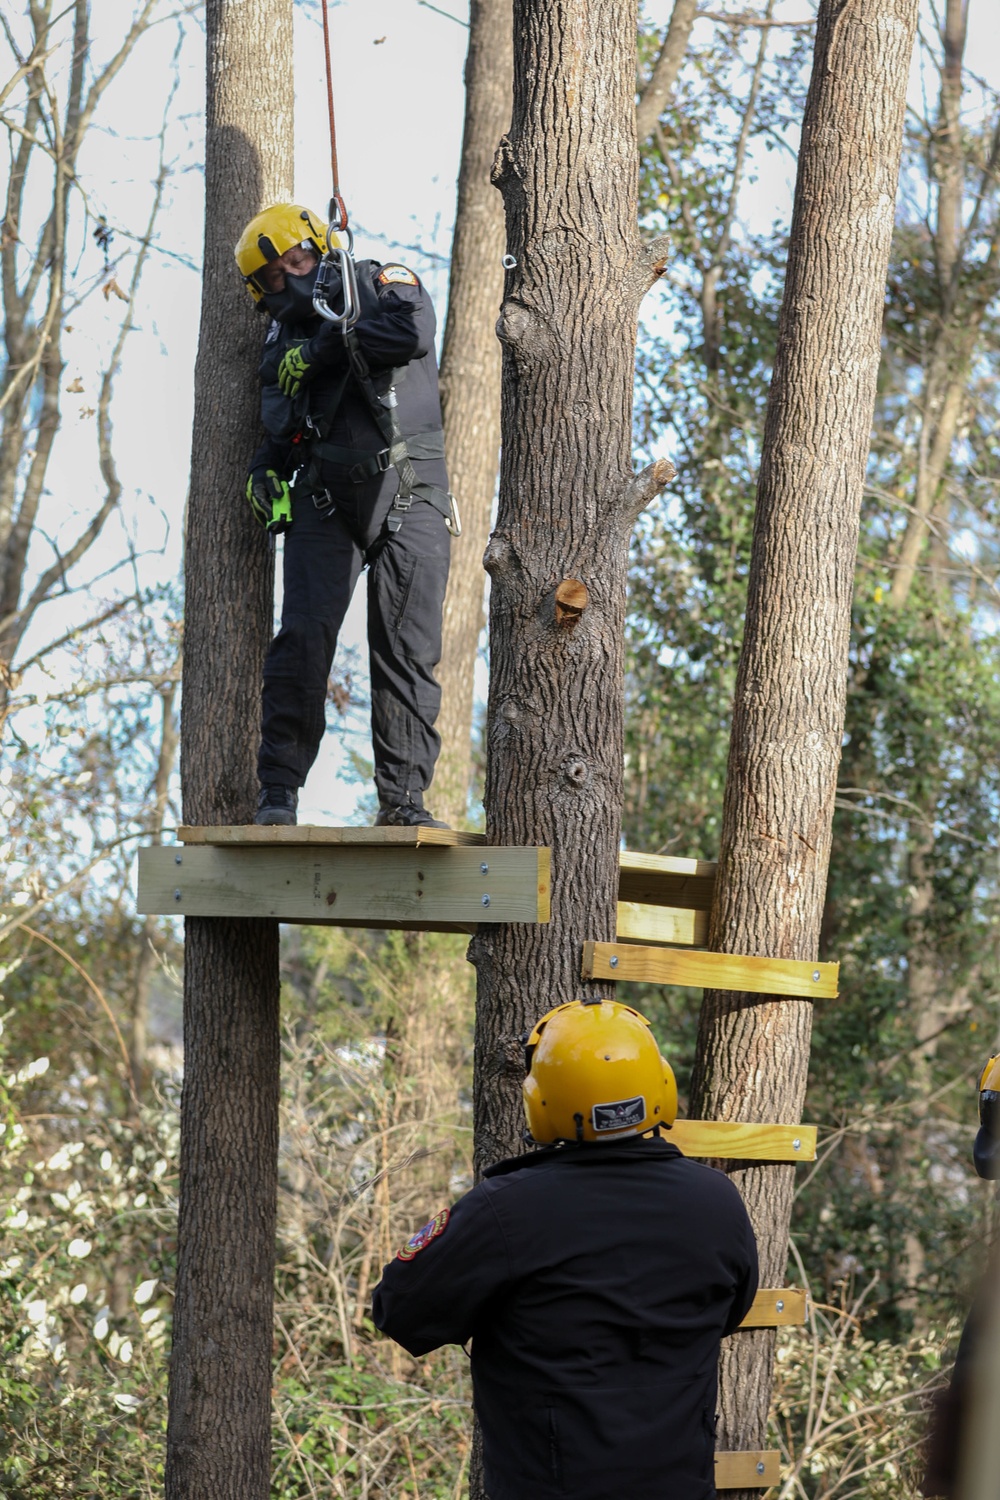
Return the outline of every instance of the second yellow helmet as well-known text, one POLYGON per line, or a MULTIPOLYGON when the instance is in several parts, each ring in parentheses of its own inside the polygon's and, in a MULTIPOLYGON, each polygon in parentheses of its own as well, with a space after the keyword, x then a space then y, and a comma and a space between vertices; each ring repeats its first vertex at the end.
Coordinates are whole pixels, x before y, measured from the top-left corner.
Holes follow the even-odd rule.
POLYGON ((659 1125, 670 1127, 677 1115, 677 1089, 673 1071, 661 1055, 646 1018, 632 1008, 613 1000, 589 1004, 575 1000, 549 1011, 534 1027, 526 1042, 528 1072, 522 1088, 528 1131, 538 1145, 562 1141, 591 1142, 641 1134, 659 1125))

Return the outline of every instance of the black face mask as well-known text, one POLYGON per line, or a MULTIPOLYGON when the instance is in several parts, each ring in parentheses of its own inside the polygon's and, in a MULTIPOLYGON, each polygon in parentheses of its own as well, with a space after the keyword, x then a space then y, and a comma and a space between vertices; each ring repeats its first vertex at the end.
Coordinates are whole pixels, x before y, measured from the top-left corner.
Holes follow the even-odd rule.
POLYGON ((263 293, 262 300, 273 318, 284 324, 302 324, 316 316, 312 301, 319 263, 304 275, 285 274, 285 287, 279 292, 263 293))

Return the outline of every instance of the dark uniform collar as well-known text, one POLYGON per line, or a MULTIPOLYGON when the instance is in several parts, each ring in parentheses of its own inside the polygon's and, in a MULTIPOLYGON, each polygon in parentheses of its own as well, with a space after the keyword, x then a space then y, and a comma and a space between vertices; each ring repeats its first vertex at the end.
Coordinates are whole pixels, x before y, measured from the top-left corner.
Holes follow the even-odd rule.
POLYGON ((551 1163, 556 1160, 583 1166, 612 1161, 625 1161, 678 1158, 683 1155, 678 1148, 660 1136, 646 1138, 633 1136, 611 1141, 576 1144, 567 1142, 551 1146, 538 1147, 520 1156, 503 1160, 487 1168, 483 1174, 484 1178, 496 1177, 530 1167, 551 1163))

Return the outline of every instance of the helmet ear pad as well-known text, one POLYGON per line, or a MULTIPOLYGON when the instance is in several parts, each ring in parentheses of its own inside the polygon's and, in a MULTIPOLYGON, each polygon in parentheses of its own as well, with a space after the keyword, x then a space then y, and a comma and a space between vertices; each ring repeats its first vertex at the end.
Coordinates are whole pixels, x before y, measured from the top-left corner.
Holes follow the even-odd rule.
POLYGON ((1000 1142, 985 1127, 980 1127, 976 1136, 973 1149, 974 1166, 978 1176, 987 1181, 1000 1180, 1000 1142))

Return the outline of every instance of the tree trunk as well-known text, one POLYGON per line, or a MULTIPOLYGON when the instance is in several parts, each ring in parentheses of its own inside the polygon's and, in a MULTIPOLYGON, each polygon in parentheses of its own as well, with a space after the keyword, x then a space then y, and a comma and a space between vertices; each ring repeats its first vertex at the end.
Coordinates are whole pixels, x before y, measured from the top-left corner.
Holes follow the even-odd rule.
POLYGON ((485 575, 480 561, 488 538, 496 483, 500 435, 500 348, 494 327, 503 289, 504 219, 502 201, 489 176, 499 139, 510 122, 512 57, 511 0, 472 0, 466 72, 466 111, 451 266, 448 309, 441 363, 441 391, 449 478, 462 510, 463 536, 454 546, 444 610, 441 666, 442 706, 438 727, 443 744, 434 779, 433 804, 435 814, 456 827, 466 820, 472 772, 472 738, 475 665, 484 618, 485 575))
POLYGON ((523 1058, 519 1034, 549 1007, 583 994, 607 995, 613 986, 579 979, 583 941, 614 938, 622 803, 623 636, 629 537, 638 513, 673 473, 668 464, 655 464, 636 480, 631 473, 631 412, 638 305, 657 274, 655 249, 642 247, 637 230, 637 161, 634 96, 636 7, 611 0, 568 0, 559 4, 514 0, 514 115, 494 170, 506 204, 507 250, 518 262, 508 274, 498 330, 503 348, 501 474, 497 525, 485 558, 491 578, 491 674, 487 734, 486 818, 489 844, 550 845, 553 859, 552 920, 548 925, 481 927, 469 953, 478 970, 475 1103, 476 1169, 521 1148, 523 1058))
MULTIPOLYGON (((290 196, 293 158, 292 93, 287 67, 292 48, 292 0, 208 0, 207 15, 206 235, 186 559, 187 598, 182 733, 183 811, 187 823, 247 823, 253 815, 262 663, 271 632, 273 567, 267 549, 241 497, 246 466, 259 427, 256 373, 263 330, 233 264, 233 247, 246 221, 266 204, 290 196)), ((267 1500, 270 1490, 270 1402, 279 1089, 278 930, 273 921, 190 919, 186 935, 180 1208, 166 1479, 166 1500, 267 1500)))
MULTIPOLYGON (((744 645, 739 666, 710 946, 718 951, 814 961, 818 949, 844 720, 854 561, 878 370, 885 281, 894 217, 908 71, 916 22, 917 0, 820 0, 813 76, 806 104, 784 296, 758 488, 744 645)), ((691 1115, 729 1120, 798 1121, 804 1100, 812 1016, 809 1002, 706 990, 691 1088, 691 1115)), ((766 1442, 774 1333, 741 1334, 723 1350, 720 1447, 757 1448, 766 1442)), ((759 1238, 762 1285, 780 1285, 785 1277, 794 1168, 732 1166, 759 1238)))

